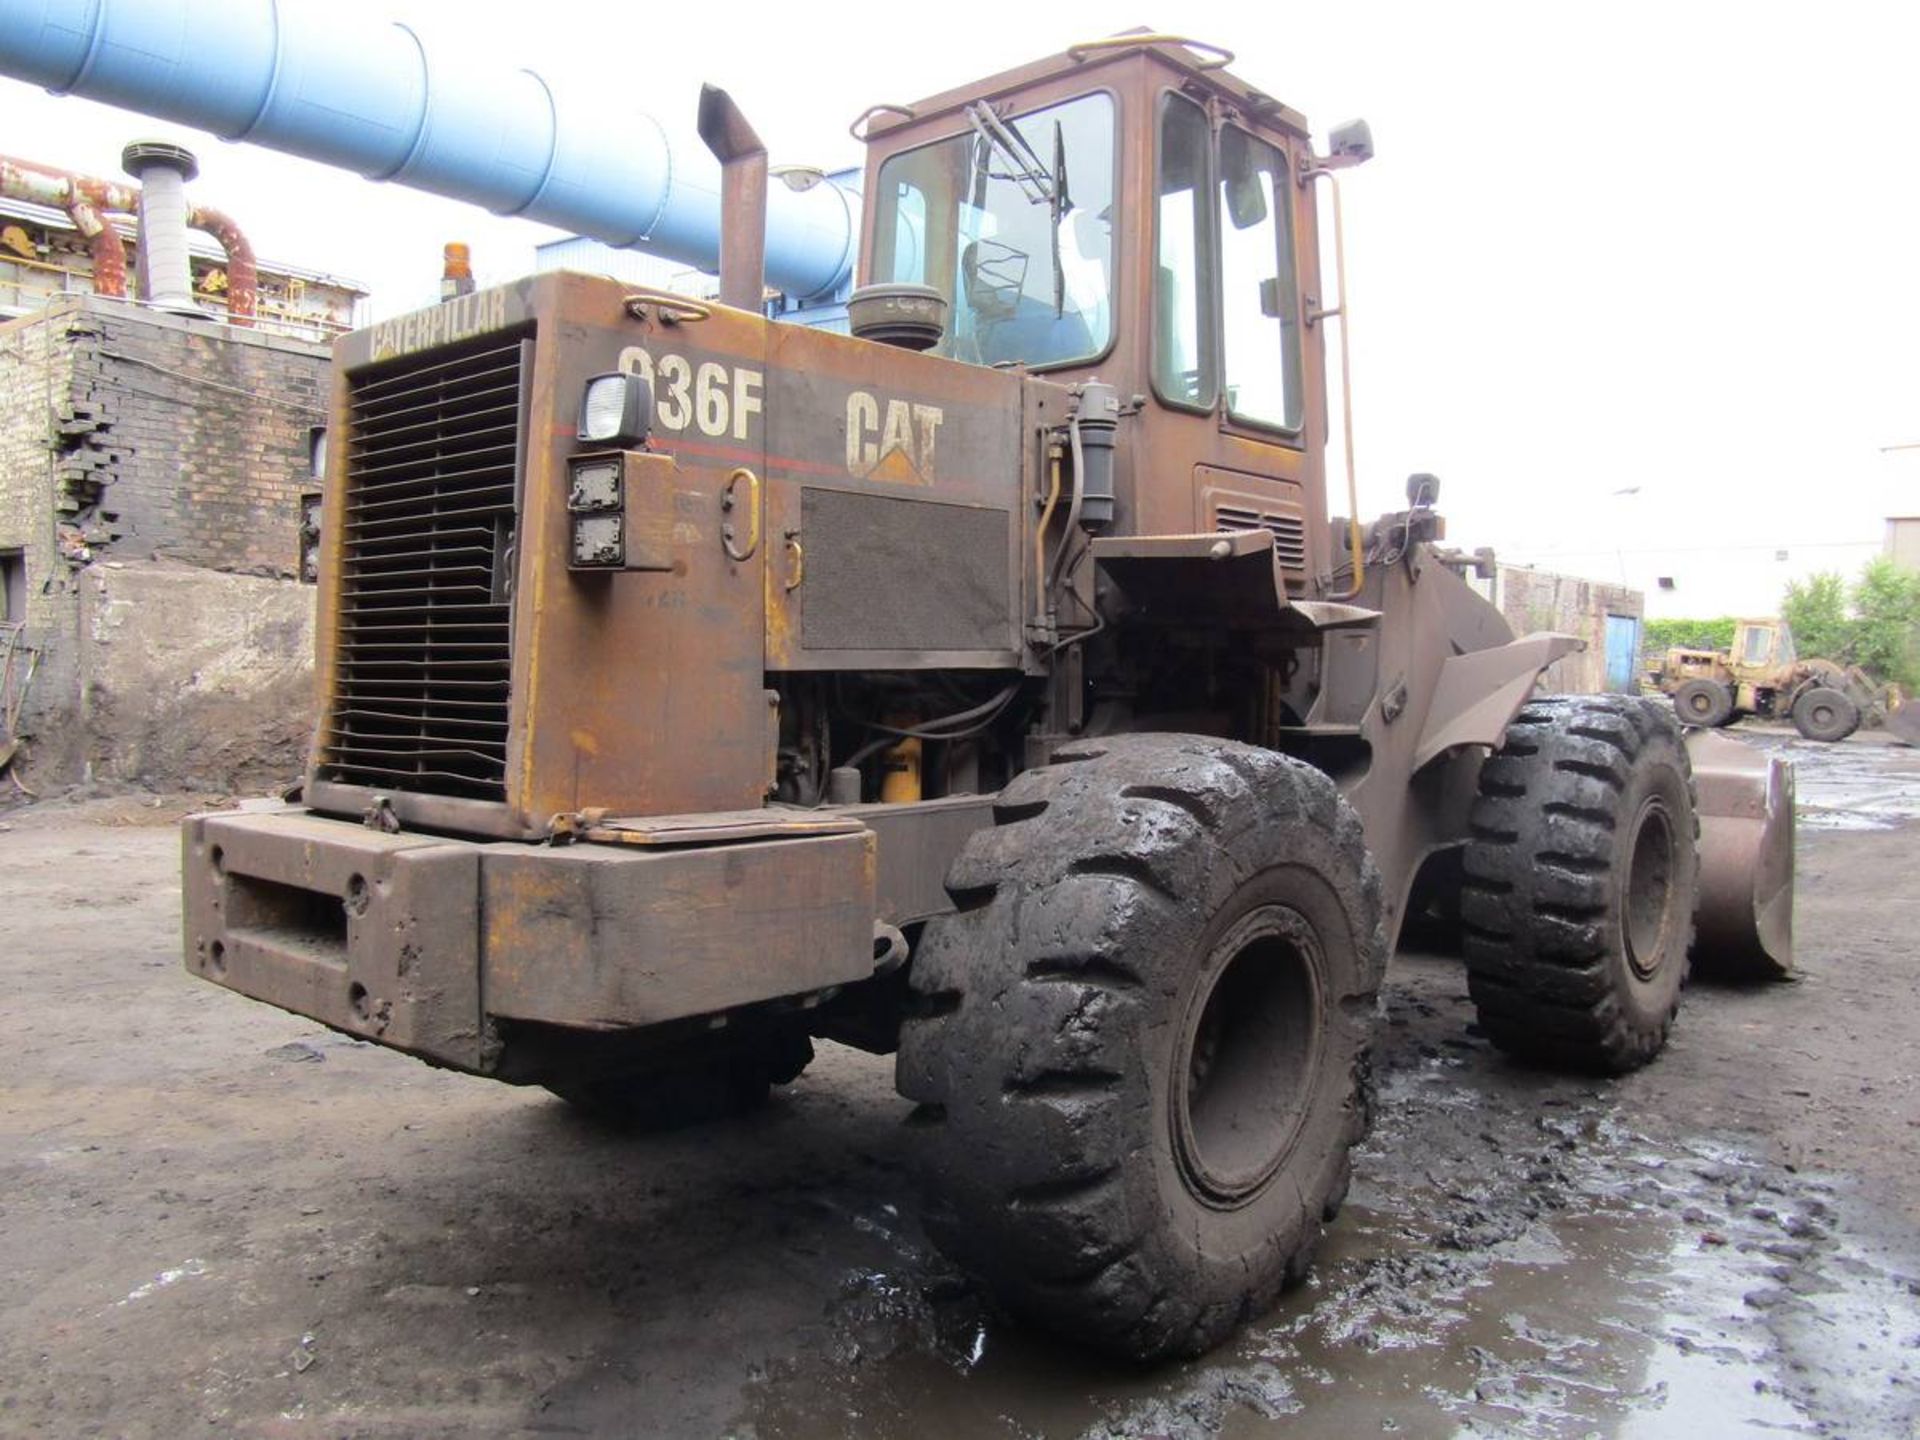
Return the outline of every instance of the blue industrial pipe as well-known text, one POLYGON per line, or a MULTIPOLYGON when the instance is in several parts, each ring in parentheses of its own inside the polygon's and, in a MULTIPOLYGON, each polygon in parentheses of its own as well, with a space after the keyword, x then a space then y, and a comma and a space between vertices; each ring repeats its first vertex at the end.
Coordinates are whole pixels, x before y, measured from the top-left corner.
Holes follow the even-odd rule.
MULTIPOLYGON (((0 74, 70 93, 486 207, 711 270, 718 254, 721 170, 691 124, 671 127, 625 104, 605 86, 567 86, 530 69, 469 63, 434 51, 405 23, 370 21, 307 0, 5 0, 0 6, 0 74)), ((834 292, 850 278, 857 247, 859 197, 824 179, 803 191, 774 183, 768 197, 766 271, 769 283, 798 298, 834 292)))

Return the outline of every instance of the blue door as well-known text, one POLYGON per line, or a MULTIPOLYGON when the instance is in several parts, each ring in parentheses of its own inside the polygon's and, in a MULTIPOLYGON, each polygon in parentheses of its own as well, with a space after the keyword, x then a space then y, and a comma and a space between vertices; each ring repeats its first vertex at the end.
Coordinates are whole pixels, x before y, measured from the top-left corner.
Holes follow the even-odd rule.
POLYGON ((1640 643, 1641 622, 1639 617, 1608 614, 1606 618, 1606 689, 1611 692, 1632 693, 1637 689, 1635 675, 1640 643))

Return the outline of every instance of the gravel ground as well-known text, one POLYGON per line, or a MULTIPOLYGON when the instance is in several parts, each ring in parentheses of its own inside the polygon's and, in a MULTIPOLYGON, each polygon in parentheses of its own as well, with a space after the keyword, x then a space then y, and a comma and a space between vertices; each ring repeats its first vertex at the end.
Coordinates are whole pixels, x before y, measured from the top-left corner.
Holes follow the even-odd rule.
POLYGON ((177 801, 130 799, 39 805, 0 816, 0 1271, 0 1435, 309 1436, 600 1435, 863 1436, 1912 1435, 1920 1424, 1920 1006, 1916 1006, 1920 755, 1867 736, 1827 748, 1745 728, 1800 764, 1799 982, 1753 989, 1694 987, 1662 1061, 1617 1083, 1546 1077, 1507 1065, 1474 1034, 1457 961, 1402 955, 1385 991, 1381 1119, 1314 1277, 1266 1321, 1206 1360, 1142 1373, 1103 1369, 1003 1326, 926 1247, 903 1170, 889 1062, 833 1047, 762 1114, 702 1130, 646 1139, 597 1130, 548 1097, 429 1069, 191 980, 178 965, 177 801))

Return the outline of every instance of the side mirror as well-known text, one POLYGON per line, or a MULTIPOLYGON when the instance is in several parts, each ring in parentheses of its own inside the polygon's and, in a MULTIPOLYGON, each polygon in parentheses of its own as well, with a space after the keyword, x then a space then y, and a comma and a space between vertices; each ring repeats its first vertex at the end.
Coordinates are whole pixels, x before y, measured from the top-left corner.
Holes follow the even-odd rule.
POLYGON ((1437 504, 1440 488, 1440 482, 1437 476, 1424 472, 1410 475, 1406 483, 1406 492, 1409 508, 1415 510, 1430 509, 1437 504))
POLYGON ((1224 189, 1227 209, 1230 220, 1236 230, 1247 230, 1265 221, 1269 213, 1266 194, 1260 183, 1260 172, 1250 167, 1243 174, 1228 176, 1224 189))

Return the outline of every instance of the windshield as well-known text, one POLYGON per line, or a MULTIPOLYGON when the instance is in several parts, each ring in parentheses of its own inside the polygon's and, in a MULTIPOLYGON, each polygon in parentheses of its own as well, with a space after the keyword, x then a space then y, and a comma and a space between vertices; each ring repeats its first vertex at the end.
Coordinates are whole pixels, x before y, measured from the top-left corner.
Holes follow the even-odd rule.
POLYGON ((934 352, 977 364, 1023 363, 1038 367, 1094 359, 1108 348, 1112 326, 1114 111, 1111 97, 1096 93, 1010 119, 984 104, 967 107, 968 132, 891 157, 881 166, 877 186, 873 282, 929 284, 950 302, 947 330, 934 352))

